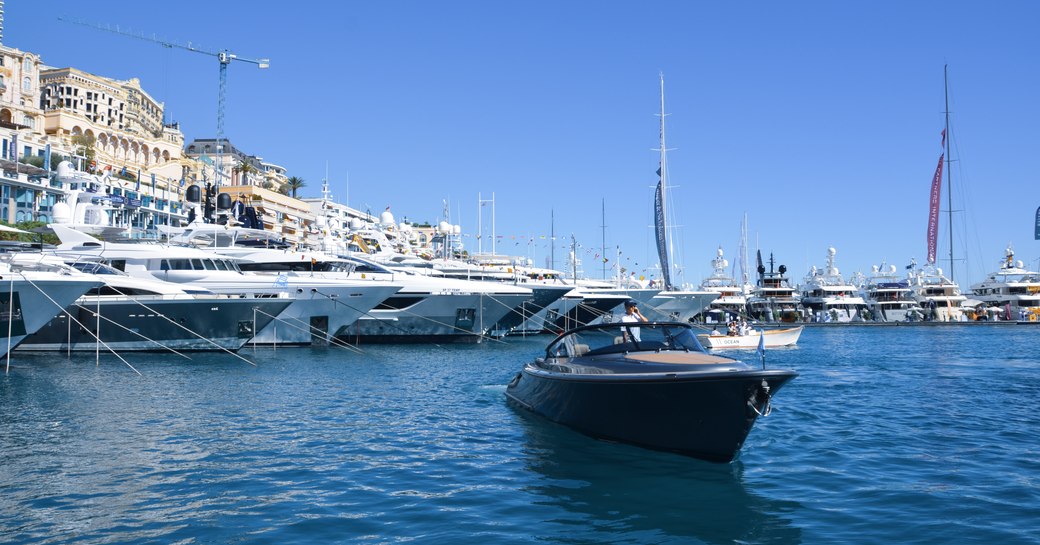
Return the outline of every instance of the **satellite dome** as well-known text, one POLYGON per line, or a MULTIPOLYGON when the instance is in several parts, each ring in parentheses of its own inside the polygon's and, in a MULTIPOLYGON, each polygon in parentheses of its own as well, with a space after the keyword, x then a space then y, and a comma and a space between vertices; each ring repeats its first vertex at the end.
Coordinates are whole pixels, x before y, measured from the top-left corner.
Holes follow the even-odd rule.
POLYGON ((72 215, 70 206, 64 202, 57 202, 52 207, 52 215, 54 223, 63 224, 71 223, 72 215))
POLYGON ((57 176, 60 178, 66 178, 70 177, 74 175, 75 171, 73 164, 66 160, 62 160, 57 166, 57 176))
POLYGON ((380 223, 385 226, 394 226, 396 222, 395 222, 393 214, 390 212, 389 207, 380 215, 380 223))
POLYGON ((361 219, 357 218, 352 218, 349 223, 349 228, 352 230, 360 230, 365 226, 361 219))

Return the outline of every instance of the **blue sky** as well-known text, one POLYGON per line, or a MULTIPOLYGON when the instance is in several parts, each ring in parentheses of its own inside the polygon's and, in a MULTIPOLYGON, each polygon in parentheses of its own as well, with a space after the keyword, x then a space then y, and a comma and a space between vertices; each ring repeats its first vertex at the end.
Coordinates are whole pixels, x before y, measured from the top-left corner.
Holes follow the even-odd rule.
MULTIPOLYGON (((650 228, 658 144, 659 72, 665 75, 668 147, 677 258, 686 265, 685 281, 696 283, 711 272, 709 262, 720 244, 735 262, 744 213, 749 219, 749 254, 773 252, 797 281, 834 246, 842 273, 865 272, 883 260, 901 267, 913 257, 924 262, 929 185, 939 154, 944 117, 943 64, 949 64, 954 198, 955 278, 965 287, 995 267, 1009 241, 1021 260, 1037 267, 1040 243, 1033 240, 1034 214, 1039 203, 1035 172, 1038 78, 1036 23, 1040 5, 1033 2, 551 2, 233 2, 218 10, 212 2, 180 1, 156 10, 151 3, 94 0, 86 10, 82 1, 6 1, 3 44, 41 54, 48 66, 73 67, 116 79, 136 77, 190 138, 215 136, 218 68, 214 58, 59 21, 58 16, 73 17, 215 50, 226 48, 243 57, 272 59, 269 70, 238 62, 229 68, 225 132, 234 145, 305 178, 304 196, 318 196, 326 168, 335 200, 378 213, 389 205, 398 219, 439 222, 445 200, 475 252, 479 196, 495 196, 497 251, 545 260, 552 216, 561 258, 573 233, 587 273, 598 276, 604 207, 608 255, 620 247, 624 266, 644 275, 657 260, 650 228)), ((948 270, 949 240, 945 188, 938 255, 948 270)), ((490 212, 485 206, 485 236, 490 236, 490 212)))

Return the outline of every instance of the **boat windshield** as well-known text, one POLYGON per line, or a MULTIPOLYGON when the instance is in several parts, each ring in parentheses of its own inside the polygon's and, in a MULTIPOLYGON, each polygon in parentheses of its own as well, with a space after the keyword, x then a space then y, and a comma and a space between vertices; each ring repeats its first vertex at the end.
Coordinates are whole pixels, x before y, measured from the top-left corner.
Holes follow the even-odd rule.
POLYGON ((546 354, 547 358, 564 358, 641 351, 678 350, 696 352, 706 352, 689 325, 671 322, 659 322, 622 323, 618 322, 584 327, 569 331, 556 339, 547 347, 546 354))

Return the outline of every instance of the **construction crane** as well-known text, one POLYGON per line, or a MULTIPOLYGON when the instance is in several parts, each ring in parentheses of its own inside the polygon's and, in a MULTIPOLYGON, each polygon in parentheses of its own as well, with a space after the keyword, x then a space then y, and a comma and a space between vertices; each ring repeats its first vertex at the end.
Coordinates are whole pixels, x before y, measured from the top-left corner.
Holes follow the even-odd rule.
POLYGON ((259 69, 269 68, 270 64, 269 59, 250 59, 237 56, 226 49, 219 51, 212 51, 193 46, 190 42, 186 45, 160 39, 153 35, 149 36, 121 30, 118 26, 102 25, 75 19, 59 17, 60 20, 158 44, 167 48, 176 48, 216 57, 219 63, 219 81, 216 125, 216 144, 215 185, 218 189, 221 185, 223 148, 224 144, 224 114, 226 99, 227 67, 234 61, 248 62, 257 65, 259 69))

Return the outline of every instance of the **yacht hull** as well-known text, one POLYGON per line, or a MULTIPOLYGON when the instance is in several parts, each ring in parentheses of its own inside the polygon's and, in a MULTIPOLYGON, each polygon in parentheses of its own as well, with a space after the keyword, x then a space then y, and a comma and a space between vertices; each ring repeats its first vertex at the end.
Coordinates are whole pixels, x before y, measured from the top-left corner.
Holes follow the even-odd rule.
POLYGON ((530 297, 529 293, 444 294, 412 293, 402 291, 367 313, 353 323, 339 329, 335 333, 336 338, 352 344, 379 343, 459 342, 479 342, 493 325, 530 297), (396 302, 413 303, 401 308, 395 308, 396 302))
POLYGON ((304 345, 329 342, 333 336, 370 314, 371 310, 399 290, 400 286, 389 286, 367 285, 362 288, 346 285, 338 286, 334 285, 312 286, 302 284, 294 287, 295 299, 291 299, 292 303, 273 320, 260 330, 251 343, 261 345, 304 345))
POLYGON ((97 302, 83 299, 67 312, 59 314, 33 335, 28 336, 17 350, 22 351, 96 351, 100 337, 101 348, 117 351, 207 351, 238 350, 253 337, 257 329, 265 326, 291 303, 287 300, 217 299, 122 300, 97 302))
POLYGON ((49 279, 43 278, 26 279, 24 276, 13 273, 5 273, 0 279, 0 331, 7 339, 0 338, 0 356, 5 355, 24 341, 27 337, 46 325, 58 313, 71 304, 88 290, 98 286, 100 282, 90 279, 78 279, 66 277, 49 279))

